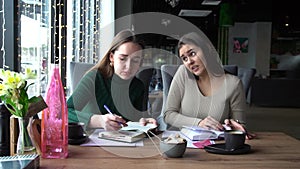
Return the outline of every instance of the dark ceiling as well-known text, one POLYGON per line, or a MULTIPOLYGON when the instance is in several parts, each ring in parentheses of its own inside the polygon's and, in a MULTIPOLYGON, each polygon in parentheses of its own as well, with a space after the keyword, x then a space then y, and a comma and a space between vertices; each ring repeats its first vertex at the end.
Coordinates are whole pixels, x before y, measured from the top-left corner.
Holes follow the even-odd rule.
MULTIPOLYGON (((291 0, 280 1, 264 0, 222 0, 221 3, 227 2, 235 5, 236 9, 235 21, 238 22, 272 22, 275 27, 281 27, 286 22, 290 22, 290 29, 296 30, 300 30, 300 22, 298 22, 297 17, 298 8, 297 1, 291 0)), ((200 26, 204 24, 215 25, 217 26, 218 22, 219 15, 220 5, 216 6, 208 5, 201 5, 203 0, 179 0, 178 5, 174 7, 165 2, 169 0, 133 0, 133 13, 146 12, 161 12, 176 15, 178 15, 181 9, 208 9, 214 11, 206 17, 183 17, 186 19, 195 24, 200 26)))
MULTIPOLYGON (((220 5, 215 6, 213 5, 201 5, 203 0, 179 0, 178 5, 173 7, 166 2, 166 0, 133 0, 133 13, 144 12, 161 12, 176 15, 178 15, 181 9, 186 9, 197 10, 199 9, 210 10, 213 12, 206 17, 184 17, 185 19, 192 20, 193 23, 200 23, 204 21, 209 22, 209 24, 218 24, 218 19, 219 15, 220 5)), ((230 3, 235 5, 236 9, 235 21, 241 22, 268 21, 272 20, 272 0, 224 0, 220 3, 225 3, 226 1, 230 3)))
MULTIPOLYGON (((281 1, 263 0, 222 0, 221 3, 229 3, 234 5, 236 10, 234 18, 234 22, 272 22, 272 28, 278 32, 283 36, 299 36, 300 28, 300 23, 297 19, 297 7, 296 1, 290 0, 281 1), (289 23, 289 27, 284 26, 286 22, 289 23)), ((220 5, 215 6, 211 5, 201 5, 203 0, 179 0, 178 4, 174 7, 173 7, 165 1, 171 1, 169 0, 133 0, 132 9, 132 13, 149 12, 161 12, 170 14, 178 16, 181 9, 189 9, 194 10, 199 9, 212 10, 212 13, 205 17, 181 17, 192 23, 198 27, 210 38, 213 43, 216 43, 217 39, 218 30, 219 24, 219 17, 220 5)))

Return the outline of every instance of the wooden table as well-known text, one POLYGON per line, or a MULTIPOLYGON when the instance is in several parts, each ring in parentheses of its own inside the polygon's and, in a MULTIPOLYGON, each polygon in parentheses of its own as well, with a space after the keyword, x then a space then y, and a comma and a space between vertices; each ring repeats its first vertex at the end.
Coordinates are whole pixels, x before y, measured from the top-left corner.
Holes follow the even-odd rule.
POLYGON ((116 168, 125 169, 132 168, 137 169, 141 168, 142 169, 152 168, 161 169, 169 168, 174 169, 181 169, 185 168, 189 169, 202 168, 211 169, 209 168, 242 169, 254 168, 257 169, 276 168, 280 169, 289 168, 300 168, 300 141, 280 132, 259 132, 256 139, 250 140, 246 140, 247 144, 251 145, 252 149, 249 154, 237 155, 223 155, 207 153, 204 149, 187 149, 187 150, 182 158, 163 158, 158 152, 151 142, 147 143, 142 147, 128 147, 124 148, 118 147, 103 147, 91 147, 69 146, 69 157, 66 159, 41 159, 40 164, 41 168, 62 168, 66 169, 71 168, 78 168, 82 169, 93 168, 102 168, 106 169, 111 168, 118 169, 116 168))

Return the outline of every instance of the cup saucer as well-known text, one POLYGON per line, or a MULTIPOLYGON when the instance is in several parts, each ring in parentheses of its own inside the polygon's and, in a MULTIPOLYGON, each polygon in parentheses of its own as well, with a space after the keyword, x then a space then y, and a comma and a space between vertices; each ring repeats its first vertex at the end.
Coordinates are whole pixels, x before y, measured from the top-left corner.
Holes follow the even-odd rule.
POLYGON ((79 145, 85 142, 87 142, 85 141, 89 138, 88 137, 85 133, 82 137, 74 139, 69 138, 68 140, 68 144, 73 145, 79 145))
POLYGON ((243 144, 245 145, 241 148, 233 150, 226 150, 225 148, 225 144, 223 143, 221 144, 214 144, 206 146, 204 148, 206 152, 217 154, 230 155, 245 154, 250 152, 251 148, 251 146, 247 144, 243 144))

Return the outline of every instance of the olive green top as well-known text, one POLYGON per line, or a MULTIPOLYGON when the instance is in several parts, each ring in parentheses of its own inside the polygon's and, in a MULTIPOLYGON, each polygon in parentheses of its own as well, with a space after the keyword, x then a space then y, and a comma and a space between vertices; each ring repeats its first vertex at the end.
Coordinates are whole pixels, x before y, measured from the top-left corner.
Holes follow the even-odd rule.
POLYGON ((69 122, 83 122, 87 125, 92 115, 97 114, 106 114, 109 112, 102 106, 107 105, 111 111, 113 113, 122 117, 127 120, 135 121, 139 119, 144 116, 142 112, 144 92, 144 87, 142 81, 141 81, 135 77, 129 80, 123 80, 118 75, 114 75, 110 78, 106 79, 102 76, 100 72, 96 70, 92 70, 83 76, 83 77, 72 94, 67 101, 68 111, 68 118, 69 122))

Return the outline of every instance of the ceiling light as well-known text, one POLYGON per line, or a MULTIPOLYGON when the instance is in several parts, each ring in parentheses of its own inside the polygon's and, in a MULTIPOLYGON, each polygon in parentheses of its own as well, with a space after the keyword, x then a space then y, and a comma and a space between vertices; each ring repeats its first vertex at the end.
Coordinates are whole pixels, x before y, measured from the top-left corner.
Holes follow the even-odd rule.
POLYGON ((221 2, 221 0, 204 0, 202 3, 202 5, 219 5, 221 2))
POLYGON ((184 16, 197 17, 205 17, 209 15, 212 11, 210 10, 188 10, 182 9, 178 15, 180 16, 184 16))
POLYGON ((166 2, 174 8, 175 7, 178 5, 180 0, 165 0, 166 2))

